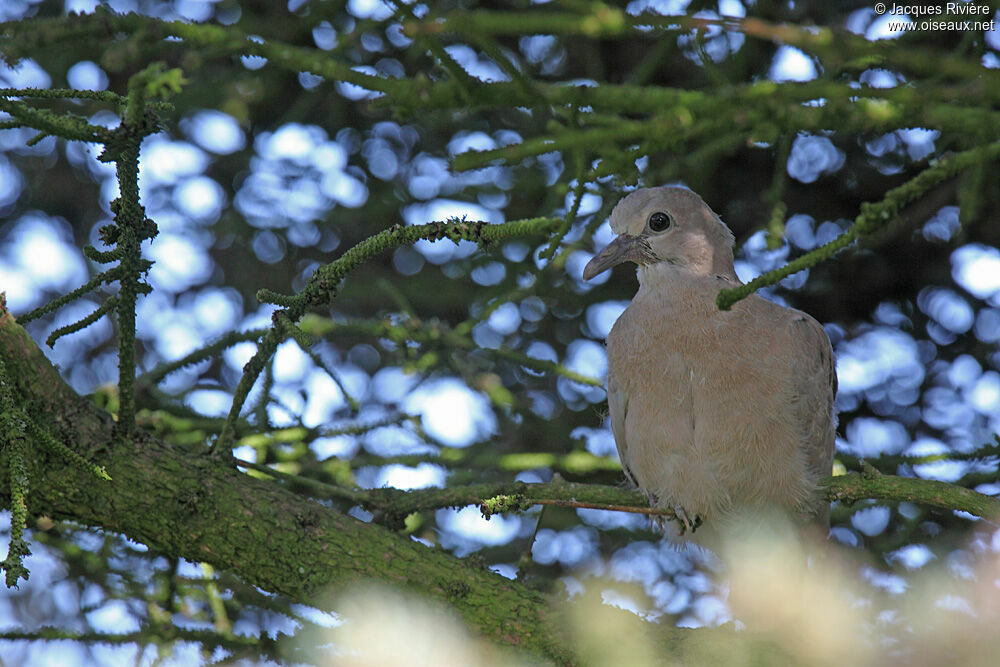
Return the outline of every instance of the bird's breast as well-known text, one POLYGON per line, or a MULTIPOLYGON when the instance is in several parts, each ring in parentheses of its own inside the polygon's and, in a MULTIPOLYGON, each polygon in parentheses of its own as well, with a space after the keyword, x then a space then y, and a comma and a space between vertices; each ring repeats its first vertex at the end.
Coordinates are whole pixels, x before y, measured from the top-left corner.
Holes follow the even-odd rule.
POLYGON ((770 306, 761 306, 755 301, 723 314, 710 304, 681 299, 637 299, 627 308, 608 337, 609 373, 628 395, 625 431, 628 442, 627 463, 642 488, 658 497, 710 516, 729 507, 760 501, 784 503, 785 497, 799 503, 806 487, 798 482, 804 478, 800 453, 801 429, 794 423, 787 400, 790 365, 781 348, 780 324, 770 319, 770 306), (803 487, 789 490, 786 480, 803 487))

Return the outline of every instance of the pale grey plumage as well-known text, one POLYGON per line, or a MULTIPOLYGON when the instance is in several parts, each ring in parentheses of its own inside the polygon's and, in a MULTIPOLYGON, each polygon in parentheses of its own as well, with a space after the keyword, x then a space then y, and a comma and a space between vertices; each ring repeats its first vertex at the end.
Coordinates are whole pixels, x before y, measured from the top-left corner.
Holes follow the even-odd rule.
POLYGON ((817 494, 817 482, 831 472, 835 423, 833 413, 836 379, 830 342, 822 327, 807 314, 769 302, 756 294, 738 302, 730 311, 719 311, 714 300, 721 289, 740 284, 733 266, 733 234, 697 194, 678 186, 637 190, 623 199, 612 212, 610 225, 619 237, 585 267, 585 279, 624 261, 637 262, 640 289, 608 336, 608 401, 614 435, 625 474, 659 506, 675 508, 681 520, 670 531, 681 536, 699 517, 706 525, 693 539, 724 526, 729 518, 746 511, 779 509, 803 521, 827 522, 828 506, 817 494))

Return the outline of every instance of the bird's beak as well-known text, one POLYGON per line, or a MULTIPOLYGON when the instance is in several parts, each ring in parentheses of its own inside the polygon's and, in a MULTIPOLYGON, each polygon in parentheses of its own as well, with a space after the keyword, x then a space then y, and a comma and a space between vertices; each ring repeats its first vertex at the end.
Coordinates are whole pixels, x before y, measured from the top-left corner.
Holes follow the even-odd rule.
POLYGON ((639 263, 646 259, 641 237, 622 234, 610 243, 585 266, 582 276, 584 280, 589 280, 599 274, 621 263, 628 261, 639 263))

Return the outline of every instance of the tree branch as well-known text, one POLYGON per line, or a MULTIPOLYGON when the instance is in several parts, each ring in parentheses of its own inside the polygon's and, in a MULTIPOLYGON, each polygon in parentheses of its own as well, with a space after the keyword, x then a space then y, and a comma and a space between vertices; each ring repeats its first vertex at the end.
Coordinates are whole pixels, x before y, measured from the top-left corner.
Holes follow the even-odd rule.
POLYGON ((827 500, 851 503, 864 499, 873 499, 894 502, 911 502, 947 510, 962 511, 989 520, 1000 520, 1000 498, 985 495, 972 490, 942 481, 911 478, 879 474, 872 469, 864 473, 850 473, 825 479, 827 500))
MULTIPOLYGON (((139 431, 130 439, 114 439, 112 417, 71 389, 5 308, 0 309, 0 356, 7 365, 12 392, 34 423, 47 425, 57 439, 73 443, 77 453, 104 466, 113 481, 95 484, 90 473, 69 465, 45 449, 30 451, 27 462, 33 483, 27 509, 33 514, 68 520, 124 534, 165 555, 200 561, 233 571, 249 583, 304 603, 317 604, 328 592, 367 580, 379 580, 409 589, 456 609, 469 625, 484 636, 559 663, 572 662, 549 602, 540 594, 506 578, 373 524, 365 523, 289 491, 272 482, 255 479, 209 457, 165 442, 139 431)), ((11 506, 11 490, 6 478, 0 478, 0 505, 11 506)), ((0 467, 10 454, 0 447, 0 467)))

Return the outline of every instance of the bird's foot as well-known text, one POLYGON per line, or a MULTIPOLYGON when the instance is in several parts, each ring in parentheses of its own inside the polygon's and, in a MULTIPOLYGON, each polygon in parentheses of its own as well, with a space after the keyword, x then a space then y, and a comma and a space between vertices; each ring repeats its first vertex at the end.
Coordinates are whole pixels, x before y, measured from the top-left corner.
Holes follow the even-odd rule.
POLYGON ((674 505, 672 508, 674 512, 676 520, 680 525, 680 534, 684 535, 688 530, 693 534, 702 523, 701 515, 695 515, 693 522, 688 516, 687 513, 683 507, 679 505, 674 505))

